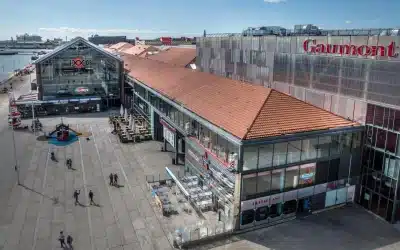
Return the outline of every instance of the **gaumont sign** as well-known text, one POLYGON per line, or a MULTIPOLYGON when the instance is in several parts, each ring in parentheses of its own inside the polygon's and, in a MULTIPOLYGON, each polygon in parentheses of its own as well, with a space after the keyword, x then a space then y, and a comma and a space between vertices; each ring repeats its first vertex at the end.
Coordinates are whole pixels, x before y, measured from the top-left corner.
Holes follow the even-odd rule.
POLYGON ((304 40, 303 47, 304 51, 309 53, 313 53, 334 54, 346 55, 357 56, 378 56, 397 57, 399 53, 395 52, 398 47, 395 42, 391 42, 389 45, 385 46, 356 45, 348 44, 349 45, 337 44, 329 44, 317 43, 317 41, 312 39, 304 40))

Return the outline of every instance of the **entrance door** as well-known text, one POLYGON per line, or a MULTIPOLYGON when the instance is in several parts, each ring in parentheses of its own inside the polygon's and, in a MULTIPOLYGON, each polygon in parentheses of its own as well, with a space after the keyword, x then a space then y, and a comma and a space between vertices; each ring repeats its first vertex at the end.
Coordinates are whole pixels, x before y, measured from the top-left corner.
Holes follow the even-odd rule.
POLYGON ((312 202, 311 197, 304 197, 306 198, 299 199, 298 204, 297 211, 296 215, 299 216, 304 216, 309 215, 312 211, 312 202))
POLYGON ((347 187, 343 188, 337 190, 336 199, 336 204, 341 204, 346 202, 347 198, 347 187))
POLYGON ((325 207, 329 207, 335 205, 336 203, 336 197, 337 191, 335 190, 331 190, 333 191, 328 191, 326 194, 325 203, 325 207))

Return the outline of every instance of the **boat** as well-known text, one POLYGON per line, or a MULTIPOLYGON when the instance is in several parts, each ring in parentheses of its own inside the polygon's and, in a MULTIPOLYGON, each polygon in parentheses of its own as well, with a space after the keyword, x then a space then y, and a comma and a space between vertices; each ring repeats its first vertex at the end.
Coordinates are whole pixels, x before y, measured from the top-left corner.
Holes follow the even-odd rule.
POLYGON ((31 58, 31 60, 35 61, 36 60, 40 57, 36 55, 33 55, 31 58))
POLYGON ((15 55, 19 53, 17 51, 13 51, 5 50, 1 49, 0 51, 0 55, 15 55))
POLYGON ((44 55, 48 52, 44 51, 40 51, 39 53, 38 51, 38 55, 44 55))

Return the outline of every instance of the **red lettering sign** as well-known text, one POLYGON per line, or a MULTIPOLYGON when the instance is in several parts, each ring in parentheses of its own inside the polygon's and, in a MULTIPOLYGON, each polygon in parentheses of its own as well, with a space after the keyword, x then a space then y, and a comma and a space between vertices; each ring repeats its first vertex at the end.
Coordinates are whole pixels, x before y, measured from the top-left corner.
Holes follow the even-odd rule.
POLYGON ((316 40, 310 39, 304 41, 303 46, 304 51, 311 53, 315 53, 338 54, 342 55, 363 56, 376 56, 378 55, 384 57, 384 56, 391 57, 397 57, 398 55, 395 49, 400 48, 394 44, 396 42, 392 42, 387 46, 378 46, 360 45, 362 46, 352 45, 322 44, 317 44, 316 40))

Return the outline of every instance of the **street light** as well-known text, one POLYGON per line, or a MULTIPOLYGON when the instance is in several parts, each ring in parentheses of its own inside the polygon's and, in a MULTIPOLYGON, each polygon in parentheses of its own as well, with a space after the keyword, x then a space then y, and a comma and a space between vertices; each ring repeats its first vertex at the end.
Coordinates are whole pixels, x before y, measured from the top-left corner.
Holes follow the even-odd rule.
MULTIPOLYGON (((20 174, 18 165, 17 152, 16 148, 15 131, 14 125, 12 122, 12 133, 13 145, 14 163, 15 164, 14 169, 16 171, 17 175, 17 184, 20 185, 21 185, 20 180, 20 174)), ((13 91, 12 85, 12 81, 10 84, 10 88, 12 92, 12 100, 9 100, 9 113, 12 114, 11 106, 11 102, 14 102, 15 100, 14 89, 13 91)))

